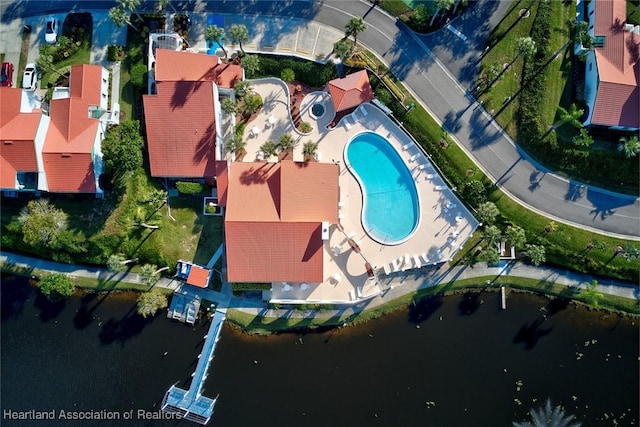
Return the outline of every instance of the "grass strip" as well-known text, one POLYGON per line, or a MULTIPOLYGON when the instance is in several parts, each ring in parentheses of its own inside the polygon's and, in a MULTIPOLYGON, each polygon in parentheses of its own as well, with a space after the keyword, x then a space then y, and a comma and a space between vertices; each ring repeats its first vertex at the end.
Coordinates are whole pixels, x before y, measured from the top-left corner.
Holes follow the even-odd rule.
MULTIPOLYGON (((532 292, 566 299, 589 305, 586 297, 577 292, 572 288, 550 282, 527 278, 486 276, 472 279, 467 279, 446 283, 420 290, 406 295, 372 309, 353 314, 344 314, 331 317, 316 317, 310 316, 302 318, 275 317, 262 317, 234 309, 228 309, 227 318, 234 324, 248 332, 256 334, 266 334, 295 329, 314 329, 341 326, 345 324, 359 324, 408 307, 420 299, 427 297, 440 297, 466 291, 489 290, 495 291, 502 285, 515 290, 532 292), (491 286, 487 286, 487 281, 491 282, 491 286)), ((599 301, 598 308, 636 316, 640 314, 640 308, 638 301, 605 294, 599 301)))

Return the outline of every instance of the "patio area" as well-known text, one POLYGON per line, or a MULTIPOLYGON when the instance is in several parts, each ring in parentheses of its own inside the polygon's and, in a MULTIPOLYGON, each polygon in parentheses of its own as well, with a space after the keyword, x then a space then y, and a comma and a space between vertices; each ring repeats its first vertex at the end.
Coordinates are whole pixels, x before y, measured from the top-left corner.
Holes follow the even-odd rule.
MULTIPOLYGON (((248 130, 257 127, 259 131, 247 139, 245 161, 260 160, 260 146, 267 140, 278 141, 281 134, 288 133, 298 142, 293 153, 293 161, 303 161, 302 144, 307 141, 318 142, 317 161, 338 163, 340 169, 339 182, 340 194, 338 210, 339 223, 329 227, 330 238, 324 241, 324 283, 273 283, 271 302, 324 303, 354 303, 368 299, 382 292, 377 280, 380 275, 391 276, 448 261, 468 239, 479 224, 436 171, 419 147, 390 119, 376 105, 365 103, 330 129, 326 127, 336 115, 329 94, 325 92, 312 92, 300 104, 300 116, 314 127, 310 133, 303 134, 294 128, 290 114, 288 90, 285 83, 277 79, 261 79, 252 82, 254 90, 264 99, 264 107, 254 120, 246 125, 248 130), (386 138, 403 160, 415 182, 419 200, 419 223, 410 238, 398 245, 384 245, 374 240, 366 233, 362 224, 362 191, 358 182, 347 165, 344 156, 345 146, 350 139, 365 131, 370 131, 386 138), (312 113, 312 106, 318 104, 325 106, 325 112, 318 117, 312 113)), ((266 161, 277 162, 276 156, 266 161)))

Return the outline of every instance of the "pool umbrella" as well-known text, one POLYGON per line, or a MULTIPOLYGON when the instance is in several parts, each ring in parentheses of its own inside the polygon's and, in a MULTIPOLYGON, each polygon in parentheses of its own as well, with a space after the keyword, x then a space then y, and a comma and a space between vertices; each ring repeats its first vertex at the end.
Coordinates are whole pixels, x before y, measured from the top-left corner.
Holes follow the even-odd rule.
POLYGON ((258 127, 256 126, 254 126, 251 130, 251 132, 255 135, 257 135, 259 132, 260 131, 258 127))
POLYGON ((341 281, 341 275, 339 273, 335 273, 331 275, 331 279, 338 283, 341 281))
POLYGON ((272 116, 274 115, 270 115, 268 118, 268 123, 271 125, 275 124, 275 120, 276 121, 274 117, 272 116))

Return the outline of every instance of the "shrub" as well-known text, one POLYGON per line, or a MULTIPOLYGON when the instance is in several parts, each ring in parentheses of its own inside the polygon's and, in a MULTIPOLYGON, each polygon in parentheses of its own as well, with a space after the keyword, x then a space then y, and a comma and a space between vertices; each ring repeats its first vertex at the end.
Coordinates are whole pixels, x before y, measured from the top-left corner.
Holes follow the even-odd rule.
POLYGON ((312 128, 311 124, 305 121, 301 123, 299 127, 300 131, 304 133, 308 133, 312 131, 313 128, 312 128))
POLYGON ((139 89, 143 88, 146 84, 147 66, 143 64, 136 64, 131 70, 130 77, 130 81, 135 87, 139 89))
POLYGON ((123 54, 123 47, 121 46, 113 45, 109 45, 107 49, 107 59, 110 61, 118 61, 122 58, 123 54))
POLYGON ((295 71, 290 68, 285 68, 281 73, 280 75, 282 80, 286 82, 291 82, 295 80, 295 71))
POLYGON ((67 275, 59 273, 54 273, 42 279, 39 285, 41 291, 47 298, 52 299, 71 296, 75 292, 75 287, 72 281, 67 275))
POLYGON ((181 194, 189 194, 193 195, 198 194, 209 194, 209 186, 195 182, 188 182, 178 181, 176 183, 176 187, 181 194))

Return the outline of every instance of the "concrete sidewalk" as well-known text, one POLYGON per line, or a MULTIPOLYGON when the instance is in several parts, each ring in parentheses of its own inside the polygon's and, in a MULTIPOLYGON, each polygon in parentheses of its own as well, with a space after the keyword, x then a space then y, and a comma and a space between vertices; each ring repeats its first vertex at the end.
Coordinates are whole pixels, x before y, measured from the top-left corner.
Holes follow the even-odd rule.
MULTIPOLYGON (((500 276, 521 277, 556 283, 578 289, 582 289, 594 279, 598 280, 598 292, 636 300, 640 299, 639 286, 630 283, 587 275, 549 267, 534 267, 518 262, 513 262, 500 267, 488 267, 482 262, 473 267, 457 266, 450 267, 446 264, 439 268, 434 268, 424 271, 399 273, 379 279, 388 290, 383 295, 351 305, 334 305, 335 309, 322 311, 281 309, 271 310, 266 302, 256 299, 250 299, 233 296, 229 286, 223 287, 223 292, 189 287, 189 291, 209 300, 216 301, 221 307, 237 309, 251 315, 269 317, 290 317, 301 318, 305 317, 332 318, 358 313, 390 302, 402 296, 413 293, 420 289, 458 280, 476 278, 494 278, 500 276)), ((2 251, 0 255, 0 266, 11 265, 18 267, 29 268, 52 272, 58 272, 80 277, 137 284, 141 284, 140 274, 127 272, 115 273, 103 268, 75 266, 48 261, 2 251)), ((155 286, 180 291, 180 281, 162 277, 155 286)))

